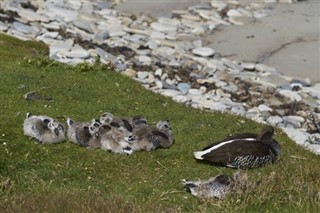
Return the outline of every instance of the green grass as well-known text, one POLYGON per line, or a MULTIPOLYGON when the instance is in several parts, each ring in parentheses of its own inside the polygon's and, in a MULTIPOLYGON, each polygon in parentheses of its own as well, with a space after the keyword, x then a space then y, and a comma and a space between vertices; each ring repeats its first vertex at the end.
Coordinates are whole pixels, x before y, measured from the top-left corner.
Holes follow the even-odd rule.
POLYGON ((318 212, 320 204, 320 158, 298 146, 277 128, 275 137, 281 144, 283 151, 280 161, 276 164, 248 171, 249 180, 254 183, 246 193, 232 196, 222 201, 214 199, 201 200, 184 191, 181 184, 181 179, 206 179, 221 173, 232 174, 235 170, 197 162, 193 157, 193 151, 201 149, 209 143, 223 139, 227 134, 245 132, 258 132, 262 125, 242 117, 214 112, 208 112, 195 109, 174 102, 170 99, 145 90, 140 84, 114 71, 109 67, 97 64, 93 66, 84 64, 72 67, 47 59, 48 49, 41 43, 21 41, 0 33, 0 112, 0 212, 7 212, 318 212), (121 116, 141 114, 147 117, 148 121, 153 124, 161 119, 170 119, 175 135, 176 143, 169 149, 161 149, 150 152, 137 152, 130 156, 119 155, 98 150, 88 150, 75 145, 67 141, 61 144, 49 145, 40 145, 23 135, 22 124, 26 113, 45 114, 58 119, 64 123, 67 117, 82 121, 90 120, 106 111, 121 116), (38 100, 26 101, 22 95, 35 90, 42 98, 38 100))

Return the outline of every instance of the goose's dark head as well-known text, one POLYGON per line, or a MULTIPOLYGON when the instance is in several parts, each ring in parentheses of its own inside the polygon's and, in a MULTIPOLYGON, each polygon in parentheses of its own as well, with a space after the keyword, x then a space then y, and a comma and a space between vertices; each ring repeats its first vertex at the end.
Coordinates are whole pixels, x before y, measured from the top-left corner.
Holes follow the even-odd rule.
POLYGON ((258 134, 257 139, 259 141, 265 142, 267 143, 272 141, 272 138, 274 134, 274 128, 271 126, 267 126, 263 128, 262 128, 261 132, 258 134))

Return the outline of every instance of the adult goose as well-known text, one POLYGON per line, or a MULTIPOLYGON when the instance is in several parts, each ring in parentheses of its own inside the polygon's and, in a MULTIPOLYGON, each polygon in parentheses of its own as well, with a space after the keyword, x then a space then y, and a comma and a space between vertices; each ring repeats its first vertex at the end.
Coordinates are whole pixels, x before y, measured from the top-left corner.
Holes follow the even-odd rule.
POLYGON ((279 158, 281 150, 280 146, 278 142, 272 138, 274 134, 274 129, 270 126, 266 126, 261 130, 259 134, 246 133, 244 134, 236 135, 232 137, 228 137, 222 141, 210 145, 206 147, 200 151, 194 152, 195 159, 207 161, 217 165, 230 167, 234 168, 245 169, 260 167, 264 166, 269 163, 275 163, 279 158))

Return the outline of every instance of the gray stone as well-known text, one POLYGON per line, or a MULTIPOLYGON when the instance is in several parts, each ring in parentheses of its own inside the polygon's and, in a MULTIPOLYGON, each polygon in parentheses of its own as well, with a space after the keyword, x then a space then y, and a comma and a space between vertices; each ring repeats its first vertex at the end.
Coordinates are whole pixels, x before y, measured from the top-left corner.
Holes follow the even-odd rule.
POLYGON ((68 52, 65 53, 66 56, 70 58, 88 58, 90 56, 88 52, 83 48, 80 45, 76 44, 75 44, 73 48, 68 52))
POLYGON ((183 93, 181 94, 186 94, 191 87, 192 86, 188 83, 180 83, 177 85, 177 89, 181 91, 183 93))
POLYGON ((139 62, 146 65, 150 65, 152 60, 150 57, 142 55, 141 54, 138 58, 139 62))
POLYGON ((180 103, 185 103, 191 100, 189 99, 185 96, 181 95, 177 95, 173 97, 173 101, 174 100, 180 103))
POLYGON ((89 22, 84 20, 76 20, 72 22, 75 27, 76 25, 76 27, 89 33, 94 33, 93 25, 89 22))
POLYGON ((276 125, 279 123, 280 123, 284 120, 279 116, 271 116, 269 117, 268 117, 267 121, 269 124, 276 125))
POLYGON ((264 104, 260 104, 258 107, 259 111, 262 112, 266 111, 271 112, 273 111, 272 108, 271 108, 264 104))
POLYGON ((200 48, 196 48, 192 50, 192 52, 195 56, 196 55, 204 57, 208 57, 211 56, 215 54, 215 51, 213 49, 206 47, 198 47, 200 48))
POLYGON ((0 21, 0 31, 7 31, 9 28, 10 27, 6 24, 0 21))
POLYGON ((274 68, 269 66, 268 66, 264 64, 256 64, 255 68, 256 68, 257 71, 262 72, 267 72, 274 73, 278 71, 274 68))
POLYGON ((25 34, 32 34, 34 35, 38 33, 39 31, 39 29, 38 28, 34 26, 30 26, 19 22, 13 22, 12 27, 16 30, 25 34))
POLYGON ((151 23, 151 28, 157 31, 164 32, 175 32, 177 29, 178 28, 174 25, 167 24, 156 22, 151 23))
POLYGON ((96 33, 93 38, 93 42, 98 43, 96 44, 100 44, 104 43, 104 41, 109 37, 109 33, 108 31, 104 31, 102 32, 96 33))
POLYGON ((213 103, 210 108, 211 110, 224 112, 225 111, 229 108, 229 107, 222 103, 216 102, 217 103, 213 103))
POLYGON ((243 68, 243 69, 252 71, 256 69, 255 68, 256 64, 252 63, 248 63, 242 62, 241 65, 243 68))
POLYGON ((137 73, 137 77, 140 79, 144 79, 148 77, 149 73, 150 72, 144 71, 138 71, 137 73))
POLYGON ((288 98, 289 98, 290 101, 296 101, 298 102, 302 100, 302 98, 297 92, 286 90, 278 90, 280 94, 288 98))
POLYGON ((238 115, 244 115, 246 113, 246 109, 245 111, 244 107, 240 106, 235 106, 237 107, 233 107, 231 108, 231 112, 232 112, 238 115))
POLYGON ((63 41, 61 40, 56 40, 52 43, 50 45, 50 55, 58 52, 67 52, 72 48, 73 44, 73 40, 72 39, 68 39, 63 41))

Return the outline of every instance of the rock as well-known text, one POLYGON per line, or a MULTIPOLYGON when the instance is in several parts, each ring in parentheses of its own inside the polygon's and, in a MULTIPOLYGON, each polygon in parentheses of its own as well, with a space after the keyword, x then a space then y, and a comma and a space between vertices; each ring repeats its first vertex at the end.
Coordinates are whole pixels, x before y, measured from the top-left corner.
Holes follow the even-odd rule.
POLYGON ((302 117, 298 116, 284 116, 283 119, 284 124, 287 126, 290 125, 288 126, 293 126, 295 128, 300 128, 301 126, 301 121, 305 121, 304 120, 302 117))
POLYGON ((154 39, 163 39, 161 40, 165 39, 165 34, 161 32, 157 31, 153 31, 150 33, 150 37, 154 39))
POLYGON ((63 41, 61 40, 56 40, 50 44, 50 55, 54 54, 58 52, 67 52, 72 48, 73 44, 73 40, 72 39, 68 39, 63 41))
POLYGON ((252 71, 256 69, 256 64, 252 63, 246 63, 242 62, 241 65, 243 68, 243 69, 252 71))
POLYGON ((23 10, 19 10, 19 12, 18 13, 21 18, 26 21, 31 22, 37 21, 44 22, 48 22, 49 20, 49 18, 47 17, 34 12, 34 11, 30 9, 27 9, 23 10))
POLYGON ((39 31, 40 30, 36 27, 34 26, 30 26, 19 22, 14 21, 16 22, 13 22, 12 27, 16 30, 25 34, 32 34, 34 35, 38 33, 39 31))
POLYGON ((198 89, 189 89, 188 92, 189 94, 194 95, 202 95, 203 93, 204 92, 198 89))
POLYGON ((233 107, 231 108, 231 112, 232 112, 238 115, 244 115, 246 113, 246 109, 245 111, 244 107, 240 106, 235 106, 237 107, 233 107))
POLYGON ((93 42, 99 44, 105 43, 104 42, 108 37, 109 39, 109 33, 106 29, 106 31, 103 31, 95 34, 93 38, 93 42))
POLYGON ((10 27, 6 24, 0 21, 0 31, 7 31, 9 28, 10 27))
POLYGON ((178 102, 181 103, 185 103, 189 101, 191 101, 185 96, 181 95, 177 95, 173 97, 173 100, 178 102))
POLYGON ((165 89, 159 92, 161 93, 161 94, 165 96, 174 97, 178 95, 181 95, 181 92, 176 90, 169 89, 165 89))
POLYGON ((148 77, 149 76, 149 72, 145 71, 138 71, 137 73, 137 77, 142 80, 148 77))
POLYGON ((143 64, 148 65, 150 65, 152 60, 150 57, 142 55, 141 54, 138 58, 138 61, 143 64))
POLYGON ((298 144, 301 145, 305 145, 306 142, 309 136, 310 135, 303 130, 301 129, 286 128, 282 128, 282 129, 288 136, 290 138, 298 144))
POLYGON ((72 22, 75 27, 76 25, 76 27, 89 33, 94 33, 93 25, 89 22, 84 20, 76 20, 72 22))
POLYGON ((212 103, 211 108, 210 106, 210 110, 218 111, 223 112, 229 108, 229 107, 222 103, 216 102, 217 103, 212 103))
POLYGON ((153 55, 157 55, 164 58, 167 58, 173 55, 175 51, 173 48, 167 47, 158 47, 160 48, 155 48, 152 52, 153 55))
POLYGON ((157 31, 164 32, 175 32, 177 29, 178 28, 174 25, 167 24, 156 22, 151 23, 151 28, 157 31))
POLYGON ((177 85, 177 89, 181 91, 183 95, 184 94, 188 94, 187 93, 191 87, 192 86, 188 83, 180 83, 177 85))
POLYGON ((270 116, 269 118, 268 116, 267 122, 272 125, 277 125, 277 124, 282 122, 284 120, 279 116, 270 116))
POLYGON ((258 106, 259 111, 262 112, 266 111, 271 112, 273 111, 272 108, 268 107, 267 105, 261 104, 258 106))
POLYGON ((123 74, 127 76, 132 78, 136 77, 137 73, 135 70, 131 69, 126 69, 125 71, 121 72, 123 74))
POLYGON ((49 2, 47 3, 46 4, 47 10, 48 10, 47 14, 53 19, 57 19, 57 17, 62 17, 65 22, 69 22, 77 20, 78 12, 74 10, 70 10, 68 9, 62 8, 54 4, 54 3, 49 2))
POLYGON ((212 49, 207 47, 198 47, 200 48, 196 48, 192 50, 192 53, 196 55, 204 57, 208 57, 214 55, 215 53, 216 52, 212 49))
POLYGON ((302 97, 296 92, 291 91, 287 90, 278 90, 279 94, 280 94, 288 98, 289 98, 290 101, 296 101, 298 102, 302 100, 302 97))
POLYGON ((256 64, 255 69, 260 72, 264 72, 275 73, 278 71, 274 68, 263 64, 256 64))
POLYGON ((88 58, 90 56, 88 52, 79 45, 77 44, 75 44, 73 48, 68 52, 65 53, 66 56, 70 58, 88 58))

